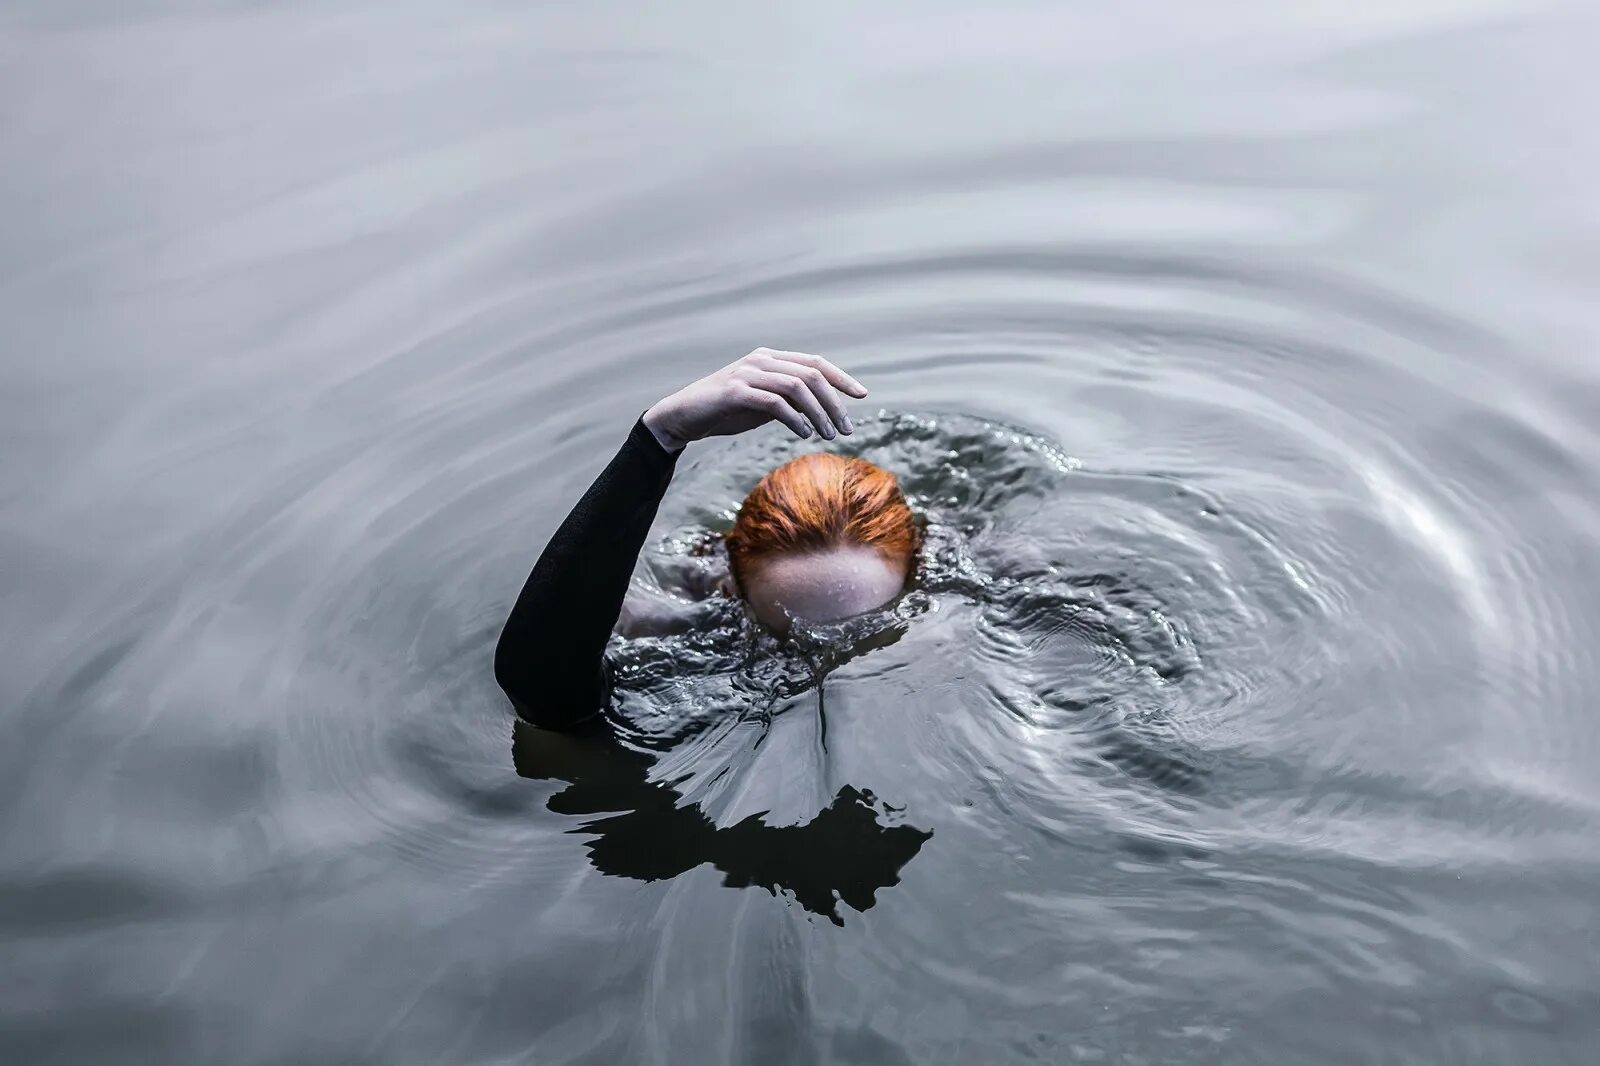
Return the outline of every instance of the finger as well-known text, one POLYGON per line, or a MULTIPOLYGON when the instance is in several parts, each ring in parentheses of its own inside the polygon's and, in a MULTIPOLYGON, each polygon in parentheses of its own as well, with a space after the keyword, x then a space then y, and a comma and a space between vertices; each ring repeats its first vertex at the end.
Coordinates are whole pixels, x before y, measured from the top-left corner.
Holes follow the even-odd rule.
POLYGON ((821 372, 812 367, 784 360, 771 355, 765 355, 758 358, 755 366, 798 382, 812 395, 831 423, 818 425, 825 437, 831 438, 830 430, 836 427, 841 432, 848 434, 854 432, 842 400, 836 391, 821 372))
POLYGON ((815 369, 822 373, 833 386, 856 398, 866 397, 868 390, 853 377, 825 358, 815 354, 768 349, 762 349, 768 354, 782 360, 801 364, 815 369))
MULTIPOLYGON (((807 417, 826 440, 836 437, 835 422, 811 385, 798 374, 753 368, 744 379, 753 387, 780 395, 807 417)), ((822 391, 831 392, 831 388, 818 377, 822 391)), ((838 406, 836 399, 833 405, 838 406)))
POLYGON ((775 393, 751 387, 745 391, 744 399, 749 406, 765 413, 771 418, 782 423, 799 437, 805 439, 811 437, 813 430, 807 419, 783 397, 775 393))
POLYGON ((792 376, 802 382, 826 412, 833 425, 846 434, 852 433, 853 429, 840 394, 821 371, 809 366, 784 360, 775 360, 772 367, 776 372, 792 376))

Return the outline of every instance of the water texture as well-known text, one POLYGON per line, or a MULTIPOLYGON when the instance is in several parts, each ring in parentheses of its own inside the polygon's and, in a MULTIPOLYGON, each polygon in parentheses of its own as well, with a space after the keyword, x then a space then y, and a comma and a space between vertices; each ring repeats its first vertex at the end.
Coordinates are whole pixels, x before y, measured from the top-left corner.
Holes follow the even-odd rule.
POLYGON ((1425 4, 591 5, 339 3, 12 3, 0 17, 0 955, 0 1061, 35 1063, 1591 1063, 1600 1044, 1600 372, 1597 17, 1584 6, 1452 1, 1425 4), (895 469, 927 530, 914 587, 889 610, 779 643, 715 593, 721 532, 760 473, 808 448, 775 430, 695 446, 683 460, 634 584, 679 620, 617 637, 618 697, 604 732, 561 738, 517 725, 489 670, 496 632, 544 540, 649 402, 758 345, 825 352, 872 388, 842 449, 895 469))

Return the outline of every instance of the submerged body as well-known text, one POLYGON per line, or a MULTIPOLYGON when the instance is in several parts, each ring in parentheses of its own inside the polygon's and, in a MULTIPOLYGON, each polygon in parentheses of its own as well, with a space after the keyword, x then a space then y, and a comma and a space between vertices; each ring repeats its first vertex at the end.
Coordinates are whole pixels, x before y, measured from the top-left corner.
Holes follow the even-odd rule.
MULTIPOLYGON (((861 385, 819 356, 760 349, 659 402, 639 418, 618 452, 553 535, 526 582, 501 633, 495 655, 495 676, 523 719, 546 728, 569 728, 595 715, 608 700, 611 681, 604 650, 623 608, 634 567, 683 449, 693 440, 741 432, 777 419, 803 438, 817 433, 828 439, 854 431, 839 394, 866 395, 861 385)), ((882 607, 904 590, 919 541, 917 526, 893 476, 863 459, 820 453, 800 457, 767 474, 746 499, 727 538, 732 592, 743 598, 759 622, 781 632, 795 620, 830 622, 882 607)))

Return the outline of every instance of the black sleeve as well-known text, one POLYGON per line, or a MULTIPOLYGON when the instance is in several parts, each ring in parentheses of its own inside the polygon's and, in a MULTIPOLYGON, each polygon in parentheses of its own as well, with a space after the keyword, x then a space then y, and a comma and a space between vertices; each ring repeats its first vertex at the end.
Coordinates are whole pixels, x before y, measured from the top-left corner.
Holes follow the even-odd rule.
POLYGON ((635 423, 625 442, 554 534, 529 575, 499 638, 494 659, 495 676, 522 718, 535 725, 558 729, 573 725, 599 712, 609 694, 609 673, 604 660, 604 649, 618 618, 637 558, 671 479, 679 453, 666 452, 641 420, 635 423))

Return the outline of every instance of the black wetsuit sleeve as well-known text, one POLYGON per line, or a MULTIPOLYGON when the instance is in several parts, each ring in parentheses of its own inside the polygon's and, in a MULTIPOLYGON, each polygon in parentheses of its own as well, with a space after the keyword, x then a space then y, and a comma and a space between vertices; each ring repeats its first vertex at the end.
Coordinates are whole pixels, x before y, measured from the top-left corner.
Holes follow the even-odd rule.
POLYGON ((678 453, 666 452, 641 420, 637 420, 623 445, 552 536, 521 591, 500 636, 494 658, 495 677, 524 721, 548 728, 568 728, 599 712, 609 695, 610 677, 603 652, 616 624, 637 559, 675 469, 678 453))

